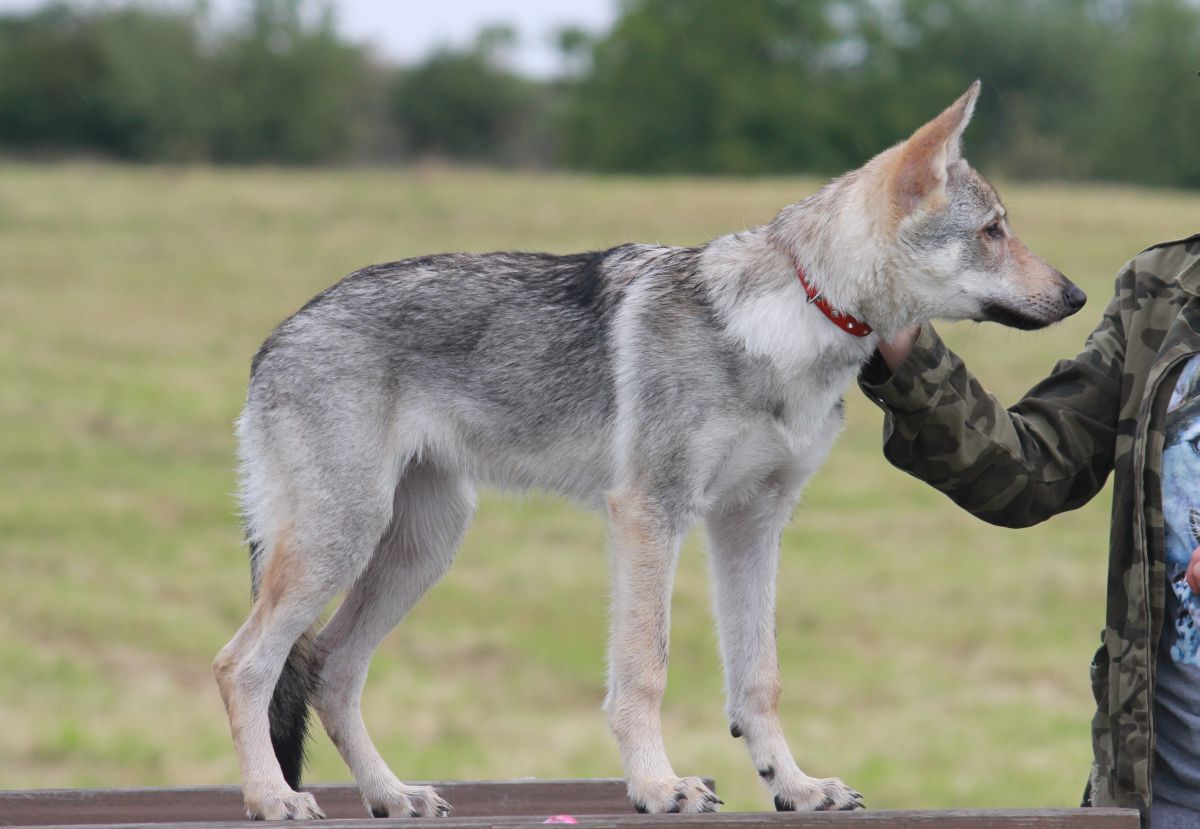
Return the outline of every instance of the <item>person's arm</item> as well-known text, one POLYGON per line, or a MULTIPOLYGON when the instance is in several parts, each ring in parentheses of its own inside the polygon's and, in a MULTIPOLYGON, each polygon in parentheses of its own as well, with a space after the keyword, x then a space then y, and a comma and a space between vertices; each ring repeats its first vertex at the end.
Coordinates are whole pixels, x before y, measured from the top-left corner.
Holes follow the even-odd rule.
POLYGON ((959 358, 948 349, 929 324, 883 346, 859 376, 860 386, 885 412, 884 454, 891 463, 939 489, 980 519, 1003 526, 1028 526, 1084 504, 1102 488, 1113 464, 1125 348, 1118 298, 1113 298, 1079 356, 1059 362, 1049 376, 1033 387, 1017 404, 1007 409, 981 386, 959 358))

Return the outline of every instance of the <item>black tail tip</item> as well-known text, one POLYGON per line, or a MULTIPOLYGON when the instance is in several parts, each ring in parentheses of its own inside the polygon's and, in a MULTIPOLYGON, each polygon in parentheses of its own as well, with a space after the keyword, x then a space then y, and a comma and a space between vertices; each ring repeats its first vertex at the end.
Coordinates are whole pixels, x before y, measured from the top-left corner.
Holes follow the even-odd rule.
POLYGON ((316 682, 315 650, 311 638, 306 634, 293 646, 274 690, 269 710, 271 739, 275 755, 285 780, 293 790, 299 790, 306 757, 306 745, 309 721, 309 699, 316 682))

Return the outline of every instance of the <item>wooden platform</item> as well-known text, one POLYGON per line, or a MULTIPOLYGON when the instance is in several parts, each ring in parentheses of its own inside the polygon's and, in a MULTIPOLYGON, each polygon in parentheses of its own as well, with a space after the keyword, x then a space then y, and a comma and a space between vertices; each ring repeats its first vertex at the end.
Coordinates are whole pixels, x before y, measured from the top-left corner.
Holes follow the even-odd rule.
MULTIPOLYGON (((309 787, 329 818, 313 825, 315 829, 384 829, 430 825, 442 829, 476 829, 540 825, 549 815, 572 814, 583 829, 649 829, 687 823, 714 829, 787 827, 791 829, 1017 829, 1139 829, 1136 811, 1109 809, 972 810, 958 811, 862 811, 850 813, 723 813, 711 815, 638 815, 629 803, 621 780, 522 780, 433 783, 455 808, 453 816, 437 819, 368 819, 356 788, 343 785, 314 785, 309 787)), ((97 826, 148 829, 197 829, 202 826, 229 829, 261 827, 244 819, 240 791, 235 787, 0 791, 0 826, 97 826)))

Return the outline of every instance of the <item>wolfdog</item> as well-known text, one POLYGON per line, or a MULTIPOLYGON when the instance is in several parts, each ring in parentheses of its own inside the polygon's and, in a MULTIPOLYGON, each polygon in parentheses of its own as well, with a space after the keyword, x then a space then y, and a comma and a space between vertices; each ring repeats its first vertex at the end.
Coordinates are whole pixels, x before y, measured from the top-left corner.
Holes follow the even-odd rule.
POLYGON ((670 595, 680 542, 692 524, 703 521, 708 535, 730 731, 745 740, 754 765, 779 810, 842 810, 862 807, 862 796, 839 780, 810 778, 793 760, 776 710, 781 690, 773 624, 780 538, 805 482, 821 464, 842 424, 842 394, 880 341, 932 318, 988 320, 1031 330, 1059 320, 1082 308, 1085 294, 1013 236, 998 195, 961 157, 960 141, 979 94, 979 83, 908 139, 759 226, 692 248, 632 244, 576 255, 513 253, 435 255, 364 268, 316 296, 269 335, 252 362, 246 405, 237 426, 254 601, 248 619, 213 663, 240 763, 246 812, 263 819, 322 817, 313 795, 298 790, 308 704, 312 705, 356 780, 369 813, 376 816, 441 816, 451 808, 431 787, 406 785, 391 772, 368 736, 359 707, 372 651, 448 568, 473 514, 476 484, 556 492, 608 511, 613 581, 607 715, 622 757, 629 798, 640 812, 714 812, 721 801, 696 777, 678 777, 666 755, 659 716, 667 674, 670 595), (344 602, 318 633, 315 625, 327 601, 345 589, 344 602))

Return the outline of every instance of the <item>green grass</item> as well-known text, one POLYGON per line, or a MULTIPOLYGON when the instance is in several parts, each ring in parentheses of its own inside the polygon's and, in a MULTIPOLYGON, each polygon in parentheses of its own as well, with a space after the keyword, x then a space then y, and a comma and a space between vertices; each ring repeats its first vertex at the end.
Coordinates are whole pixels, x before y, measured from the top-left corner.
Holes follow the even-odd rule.
MULTIPOLYGON (((248 609, 248 578, 234 507, 231 424, 240 407, 250 356, 272 326, 320 289, 361 264, 444 250, 537 249, 564 252, 634 240, 689 244, 760 222, 816 187, 814 180, 643 180, 435 169, 324 171, 141 169, 94 165, 34 166, 0 165, 0 738, 0 781, 4 787, 232 783, 237 767, 208 664, 248 609)), ((786 727, 801 765, 812 774, 845 776, 875 807, 1066 806, 1077 802, 1089 762, 1087 664, 1103 619, 1108 498, 1034 529, 1013 532, 984 525, 886 464, 878 450, 880 414, 852 389, 847 431, 810 488, 785 539, 779 622, 786 727)), ((379 651, 365 695, 366 717, 384 756, 409 779, 618 775, 620 765, 601 713, 607 582, 602 518, 551 498, 487 498, 451 573, 379 651)), ((1080 345, 1104 304, 1119 264, 1149 243, 1195 231, 1200 195, 1115 188, 1013 185, 1002 189, 1022 238, 1087 289, 1093 301, 1078 317, 1046 332, 1023 334, 993 326, 943 326, 944 333, 988 387, 1009 401, 1080 345)), ((664 716, 676 770, 716 776, 729 809, 769 808, 742 746, 726 734, 702 549, 693 539, 682 558, 674 606, 671 681, 664 716)), ((315 744, 310 780, 345 780, 348 774, 323 734, 315 744)))

